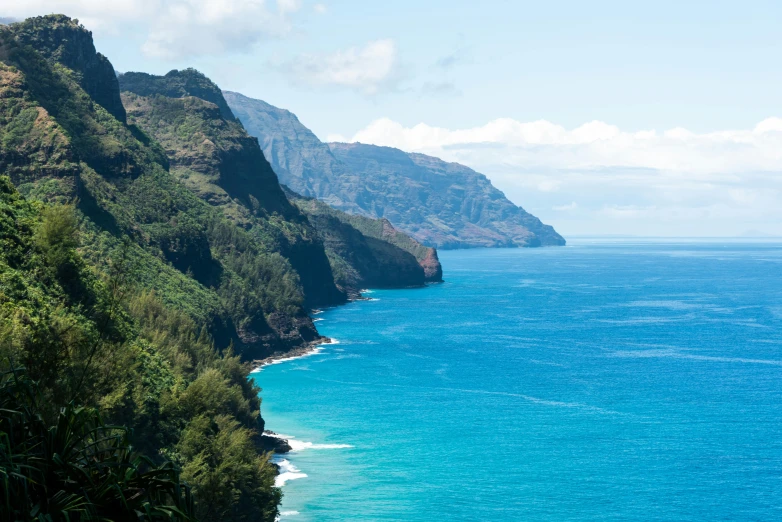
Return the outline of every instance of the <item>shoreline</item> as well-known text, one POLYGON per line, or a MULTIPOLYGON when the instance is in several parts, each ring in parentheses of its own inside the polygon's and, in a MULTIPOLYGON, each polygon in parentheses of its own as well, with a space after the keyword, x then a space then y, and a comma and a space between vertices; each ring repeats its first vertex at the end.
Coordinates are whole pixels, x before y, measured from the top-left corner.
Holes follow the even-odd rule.
MULTIPOLYGON (((326 336, 322 336, 317 339, 300 346, 284 352, 276 352, 264 358, 251 361, 253 368, 250 373, 258 373, 266 366, 313 355, 322 352, 321 346, 333 344, 339 344, 338 340, 326 336)), ((368 297, 363 294, 372 294, 375 289, 361 289, 355 296, 351 296, 347 302, 329 306, 322 308, 310 310, 309 314, 314 324, 319 320, 316 316, 331 308, 337 308, 351 303, 365 301, 374 301, 378 299, 372 297, 368 297)), ((431 284, 440 284, 443 282, 428 282, 421 286, 400 287, 392 289, 420 288, 425 288, 431 284)))
POLYGON ((318 354, 323 350, 323 346, 336 344, 340 344, 338 340, 324 336, 299 347, 295 348, 285 352, 277 352, 265 358, 252 361, 253 368, 250 373, 259 373, 266 366, 277 364, 318 354))
MULTIPOLYGON (((302 448, 294 447, 297 441, 291 444, 291 439, 295 439, 295 437, 280 434, 270 430, 265 429, 260 433, 259 442, 266 453, 271 455, 271 462, 276 470, 275 487, 282 488, 288 481, 307 477, 307 475, 294 466, 284 457, 289 453, 296 450, 300 451, 302 448)), ((322 352, 325 346, 339 344, 339 340, 326 336, 322 336, 301 346, 284 352, 276 352, 262 359, 258 359, 251 362, 253 366, 250 375, 260 373, 264 367, 316 355, 322 352)), ((334 308, 355 302, 377 300, 374 298, 365 296, 364 293, 372 293, 372 289, 363 289, 355 295, 351 296, 346 303, 330 306, 325 308, 334 308)), ((314 324, 318 320, 316 316, 323 313, 324 309, 312 309, 309 314, 314 324)), ((349 445, 336 445, 340 447, 353 447, 349 445)))
MULTIPOLYGON (((254 368, 250 373, 250 375, 261 372, 264 367, 316 355, 323 351, 323 346, 330 345, 339 344, 339 340, 324 336, 317 340, 309 342, 305 345, 286 352, 281 352, 273 354, 263 359, 253 361, 254 368)), ((271 430, 265 430, 260 435, 261 443, 266 452, 270 452, 275 455, 284 455, 293 450, 289 441, 289 439, 271 430)), ((272 462, 277 469, 278 478, 282 473, 278 462, 272 462)))

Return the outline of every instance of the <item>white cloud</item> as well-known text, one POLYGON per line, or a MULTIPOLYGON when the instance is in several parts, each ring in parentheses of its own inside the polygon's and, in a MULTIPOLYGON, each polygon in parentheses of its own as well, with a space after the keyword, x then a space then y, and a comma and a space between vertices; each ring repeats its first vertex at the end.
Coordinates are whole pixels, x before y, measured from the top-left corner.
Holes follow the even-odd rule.
POLYGON ((327 11, 327 6, 319 3, 320 4, 315 4, 313 7, 314 11, 319 14, 325 14, 327 11))
POLYGON ((369 42, 362 47, 353 47, 330 54, 305 54, 282 64, 281 68, 294 82, 320 86, 335 86, 351 88, 370 95, 394 87, 399 78, 399 66, 396 46, 393 40, 384 39, 369 42))
POLYGON ((142 47, 143 52, 149 56, 165 58, 178 58, 234 51, 239 52, 250 51, 254 45, 266 38, 283 36, 291 30, 291 15, 300 9, 300 0, 222 0, 218 2, 205 0, 4 0, 2 7, 3 14, 20 18, 51 13, 63 13, 78 19, 89 29, 98 31, 115 32, 129 24, 136 24, 146 32, 146 40, 142 47))
POLYGON ((557 205, 552 207, 552 210, 560 212, 564 212, 576 210, 578 207, 577 203, 574 201, 569 204, 561 205, 557 205))
POLYGON ((770 234, 782 234, 782 118, 768 118, 751 128, 700 133, 684 129, 628 131, 600 121, 593 121, 571 129, 543 120, 524 123, 504 117, 475 128, 449 129, 422 124, 406 127, 389 119, 376 120, 347 140, 389 146, 432 155, 467 165, 485 174, 514 201, 567 233, 636 233, 658 235, 734 235, 750 229, 770 234), (562 205, 571 199, 579 204, 562 205))
POLYGON ((301 7, 301 0, 277 0, 278 10, 282 13, 289 13, 298 11, 301 7))
POLYGON ((502 154, 512 154, 514 162, 528 166, 540 166, 562 168, 590 168, 612 166, 647 168, 693 172, 730 172, 750 170, 782 170, 782 119, 770 118, 747 130, 736 130, 697 134, 681 128, 672 129, 661 133, 651 130, 628 132, 600 121, 592 121, 571 130, 544 120, 525 123, 503 117, 476 128, 452 130, 420 124, 408 129, 389 119, 376 120, 353 136, 351 140, 392 146, 407 150, 494 150, 503 149, 502 154))

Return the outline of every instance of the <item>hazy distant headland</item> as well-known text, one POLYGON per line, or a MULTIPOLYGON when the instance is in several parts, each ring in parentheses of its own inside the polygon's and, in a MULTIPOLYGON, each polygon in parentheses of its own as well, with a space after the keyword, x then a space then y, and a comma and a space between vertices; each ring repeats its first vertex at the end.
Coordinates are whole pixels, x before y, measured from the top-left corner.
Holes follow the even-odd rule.
POLYGON ((425 155, 408 153, 393 148, 359 144, 323 143, 290 112, 233 92, 224 92, 228 104, 250 134, 258 138, 266 156, 282 182, 304 196, 315 197, 345 212, 389 220, 393 225, 424 244, 441 248, 561 246, 566 242, 555 230, 510 201, 482 174, 460 164, 447 162, 425 155))

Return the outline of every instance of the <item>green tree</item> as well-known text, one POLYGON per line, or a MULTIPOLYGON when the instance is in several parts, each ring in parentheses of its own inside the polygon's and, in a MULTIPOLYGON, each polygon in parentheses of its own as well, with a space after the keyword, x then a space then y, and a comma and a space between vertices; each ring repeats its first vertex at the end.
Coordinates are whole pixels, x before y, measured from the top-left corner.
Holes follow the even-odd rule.
POLYGON ((97 411, 70 403, 62 409, 53 423, 46 423, 41 412, 41 397, 36 384, 30 380, 24 369, 17 368, 0 375, 0 508, 0 521, 83 521, 93 520, 134 521, 194 521, 192 500, 188 487, 181 482, 178 472, 170 462, 155 466, 148 458, 136 455, 129 441, 129 429, 105 425, 97 411))
POLYGON ((186 462, 182 469, 182 475, 198 492, 195 508, 198 518, 203 521, 274 521, 277 514, 277 506, 281 498, 280 490, 273 485, 276 473, 267 456, 258 456, 253 439, 254 433, 226 414, 212 418, 202 415, 193 419, 184 431, 177 447, 180 455, 186 462))

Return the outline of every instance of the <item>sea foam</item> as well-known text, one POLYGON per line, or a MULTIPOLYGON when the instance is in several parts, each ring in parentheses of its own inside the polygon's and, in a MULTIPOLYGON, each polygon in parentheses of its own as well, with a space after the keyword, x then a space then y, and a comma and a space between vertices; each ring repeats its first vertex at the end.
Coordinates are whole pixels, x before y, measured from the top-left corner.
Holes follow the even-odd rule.
POLYGON ((307 474, 303 473, 286 459, 282 459, 274 462, 279 468, 280 473, 275 479, 275 487, 283 487, 287 482, 307 477, 307 474))

